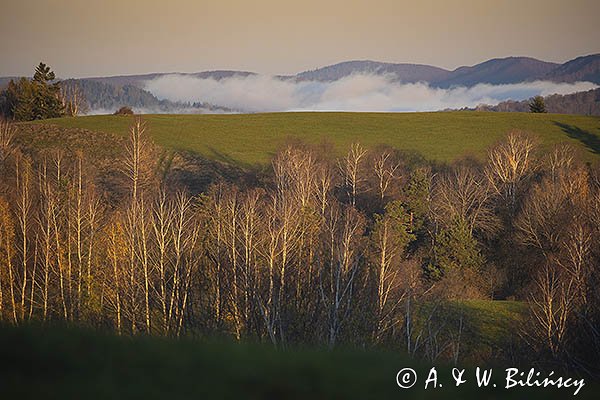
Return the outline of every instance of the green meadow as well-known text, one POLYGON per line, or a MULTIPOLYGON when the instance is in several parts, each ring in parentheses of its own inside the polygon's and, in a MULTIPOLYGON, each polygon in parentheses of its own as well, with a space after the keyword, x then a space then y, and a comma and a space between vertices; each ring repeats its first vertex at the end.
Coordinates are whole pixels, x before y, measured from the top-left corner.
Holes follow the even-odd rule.
MULTIPOLYGON (((567 142, 581 148, 584 159, 591 161, 600 154, 600 118, 573 115, 516 113, 469 112, 397 113, 352 113, 309 112, 303 113, 276 113, 220 115, 143 115, 151 135, 157 144, 171 149, 190 151, 215 160, 243 165, 266 164, 280 146, 290 140, 299 140, 315 144, 330 144, 336 153, 342 154, 354 141, 368 147, 387 145, 412 153, 417 153, 429 160, 445 162, 464 156, 484 157, 486 150, 510 130, 523 130, 539 136, 542 146, 547 148, 556 143, 567 142)), ((130 116, 100 115, 46 120, 39 123, 125 135, 132 121, 130 116)))

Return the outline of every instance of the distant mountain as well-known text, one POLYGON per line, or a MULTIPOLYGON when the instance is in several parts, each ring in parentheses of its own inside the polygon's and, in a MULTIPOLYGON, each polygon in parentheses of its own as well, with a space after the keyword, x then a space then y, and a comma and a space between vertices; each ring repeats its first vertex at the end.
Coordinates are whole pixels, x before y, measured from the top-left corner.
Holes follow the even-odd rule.
POLYGON ((104 77, 99 77, 81 78, 90 81, 94 81, 117 86, 122 86, 131 85, 143 89, 147 81, 170 75, 178 75, 204 79, 213 78, 211 79, 219 80, 235 76, 245 77, 251 75, 256 75, 255 73, 244 71, 217 70, 215 71, 207 71, 195 73, 154 73, 139 75, 128 75, 104 77))
MULTIPOLYGON (((600 84, 600 54, 576 58, 563 64, 547 62, 528 57, 512 57, 492 59, 473 66, 462 66, 452 71, 429 65, 401 63, 388 63, 366 60, 357 60, 344 62, 298 73, 294 75, 278 76, 278 78, 286 80, 331 82, 355 74, 389 75, 395 81, 406 83, 424 82, 433 87, 446 88, 457 86, 471 87, 480 83, 497 84, 506 84, 537 80, 547 80, 557 82, 591 81, 600 84)), ((131 85, 143 89, 147 81, 174 73, 151 73, 151 74, 85 78, 86 80, 97 81, 112 85, 121 86, 131 85)), ((256 74, 247 71, 217 70, 194 73, 175 73, 179 75, 207 79, 219 80, 235 76, 245 77, 256 74)))
MULTIPOLYGON (((545 97, 545 103, 547 111, 551 113, 590 115, 600 116, 600 88, 597 89, 565 95, 560 95, 556 94, 545 97)), ((510 100, 494 105, 482 105, 477 107, 476 110, 481 111, 514 112, 529 112, 529 100, 515 101, 510 100)))
POLYGON ((303 72, 287 78, 293 78, 299 81, 323 81, 328 82, 337 80, 353 74, 364 74, 389 75, 400 81, 405 83, 426 82, 433 82, 445 79, 451 73, 444 69, 427 65, 413 64, 404 64, 384 63, 365 60, 367 61, 350 61, 303 72))
POLYGON ((559 66, 541 77, 541 79, 554 81, 557 82, 565 82, 588 81, 600 84, 600 54, 595 54, 593 55, 583 56, 567 62, 559 66))
POLYGON ((505 58, 494 59, 469 67, 460 67, 451 72, 447 78, 440 80, 430 82, 433 86, 445 88, 456 86, 465 86, 469 87, 480 83, 497 84, 508 84, 534 80, 549 73, 560 65, 535 59, 526 57, 510 57, 505 58))
MULTIPOLYGON (((600 84, 600 53, 576 58, 563 64, 547 62, 528 57, 512 57, 492 59, 473 66, 463 66, 451 71, 431 65, 399 63, 388 63, 366 60, 347 61, 292 75, 278 76, 279 79, 303 81, 320 81, 327 82, 334 81, 353 74, 370 74, 391 76, 393 80, 407 83, 424 82, 434 87, 447 88, 453 86, 473 86, 480 83, 499 84, 517 83, 526 81, 545 80, 560 82, 588 81, 600 84)), ((153 73, 147 74, 81 78, 90 81, 94 81, 121 87, 129 85, 143 89, 146 81, 173 74, 204 79, 210 78, 219 80, 235 76, 244 77, 257 74, 248 71, 216 70, 193 73, 153 73)), ((0 77, 0 88, 4 87, 14 77, 0 77)))
POLYGON ((460 67, 452 71, 427 65, 415 64, 403 64, 383 63, 372 61, 350 61, 324 67, 314 70, 302 72, 293 77, 298 80, 334 81, 353 74, 371 74, 392 76, 394 80, 400 81, 405 83, 426 82, 435 87, 447 88, 453 86, 473 86, 480 83, 498 84, 515 83, 532 80, 544 75, 557 68, 559 64, 546 62, 526 57, 508 57, 510 58, 494 59, 469 67, 460 67))
POLYGON ((392 76, 394 80, 407 83, 426 82, 432 87, 447 88, 454 86, 463 86, 470 87, 481 83, 496 84, 503 84, 518 83, 526 81, 545 80, 556 82, 566 82, 587 81, 600 84, 600 54, 595 54, 574 59, 563 64, 547 62, 528 57, 512 57, 492 59, 473 66, 464 66, 451 71, 429 65, 384 63, 372 61, 349 61, 299 73, 292 77, 298 80, 334 81, 353 74, 361 74, 366 73, 380 75, 386 74, 392 76))

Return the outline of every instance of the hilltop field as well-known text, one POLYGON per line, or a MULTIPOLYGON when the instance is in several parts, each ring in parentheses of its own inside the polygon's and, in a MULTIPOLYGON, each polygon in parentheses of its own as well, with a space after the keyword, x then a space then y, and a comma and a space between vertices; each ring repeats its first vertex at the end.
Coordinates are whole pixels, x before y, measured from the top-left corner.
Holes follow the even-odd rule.
MULTIPOLYGON (((446 162, 464 156, 483 157, 487 149, 510 130, 522 130, 535 134, 540 138, 542 146, 547 148, 557 143, 568 142, 581 149, 583 158, 592 162, 600 153, 600 117, 551 114, 473 112, 393 113, 324 113, 283 113, 216 115, 143 115, 151 135, 157 144, 174 150, 189 151, 214 160, 241 165, 266 164, 285 140, 296 139, 315 144, 325 143, 333 145, 336 152, 340 154, 346 151, 351 143, 358 142, 367 147, 387 145, 410 152, 417 153, 429 160, 446 162)), ((44 120, 35 123, 51 124, 67 128, 78 128, 125 136, 133 119, 127 116, 98 115, 81 117, 44 120)))

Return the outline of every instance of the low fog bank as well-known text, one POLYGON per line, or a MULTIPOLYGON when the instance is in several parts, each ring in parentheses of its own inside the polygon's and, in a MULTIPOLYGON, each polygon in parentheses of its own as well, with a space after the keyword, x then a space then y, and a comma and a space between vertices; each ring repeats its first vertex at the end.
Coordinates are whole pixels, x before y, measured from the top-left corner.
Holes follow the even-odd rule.
POLYGON ((568 94, 598 88, 596 84, 590 82, 560 83, 540 81, 496 85, 488 84, 479 84, 472 87, 456 87, 445 89, 431 87, 426 83, 398 83, 392 76, 372 75, 352 75, 333 82, 327 82, 282 80, 274 77, 261 75, 241 77, 237 76, 216 80, 211 78, 205 79, 176 74, 170 74, 146 82, 144 88, 160 99, 187 103, 204 102, 234 110, 245 112, 310 111, 364 111, 387 112, 432 111, 477 106, 481 104, 493 105, 506 100, 523 100, 537 95, 568 94))
MULTIPOLYGON (((232 113, 232 111, 213 108, 191 107, 171 107, 167 109, 159 107, 154 108, 152 107, 135 107, 130 107, 135 114, 227 114, 232 113)), ((84 113, 86 115, 103 115, 114 114, 116 110, 121 107, 114 108, 94 108, 84 113)))

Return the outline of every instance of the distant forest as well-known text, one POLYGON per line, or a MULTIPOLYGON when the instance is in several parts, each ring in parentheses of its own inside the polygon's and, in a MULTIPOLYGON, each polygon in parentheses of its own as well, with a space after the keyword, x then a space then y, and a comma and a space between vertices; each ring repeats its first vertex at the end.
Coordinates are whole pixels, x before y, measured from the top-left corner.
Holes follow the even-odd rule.
POLYGON ((90 109, 95 112, 103 111, 106 113, 111 113, 123 106, 127 106, 132 108, 139 113, 198 113, 210 111, 217 112, 231 111, 221 107, 216 107, 206 103, 190 103, 174 102, 167 100, 160 100, 151 93, 133 85, 127 84, 121 86, 109 84, 97 80, 79 79, 70 79, 63 82, 67 85, 77 85, 81 91, 90 109))
MULTIPOLYGON (((544 100, 547 112, 565 114, 574 114, 600 116, 600 88, 584 92, 580 92, 567 95, 560 95, 556 94, 544 97, 544 100)), ((476 111, 516 112, 530 112, 529 100, 517 101, 510 100, 494 105, 483 105, 476 107, 476 111)))
MULTIPOLYGON (((67 103, 71 102, 76 94, 77 114, 82 115, 89 113, 97 113, 110 114, 123 107, 130 107, 137 113, 143 114, 154 113, 193 113, 216 112, 229 112, 234 111, 227 108, 214 106, 210 104, 201 102, 193 103, 174 102, 167 100, 160 100, 151 93, 132 84, 116 85, 93 79, 69 79, 53 83, 61 89, 56 96, 63 105, 65 115, 74 115, 68 109, 67 103)), ((0 113, 9 118, 13 118, 11 110, 9 90, 16 83, 27 82, 22 78, 7 79, 4 86, 0 83, 0 113)))

